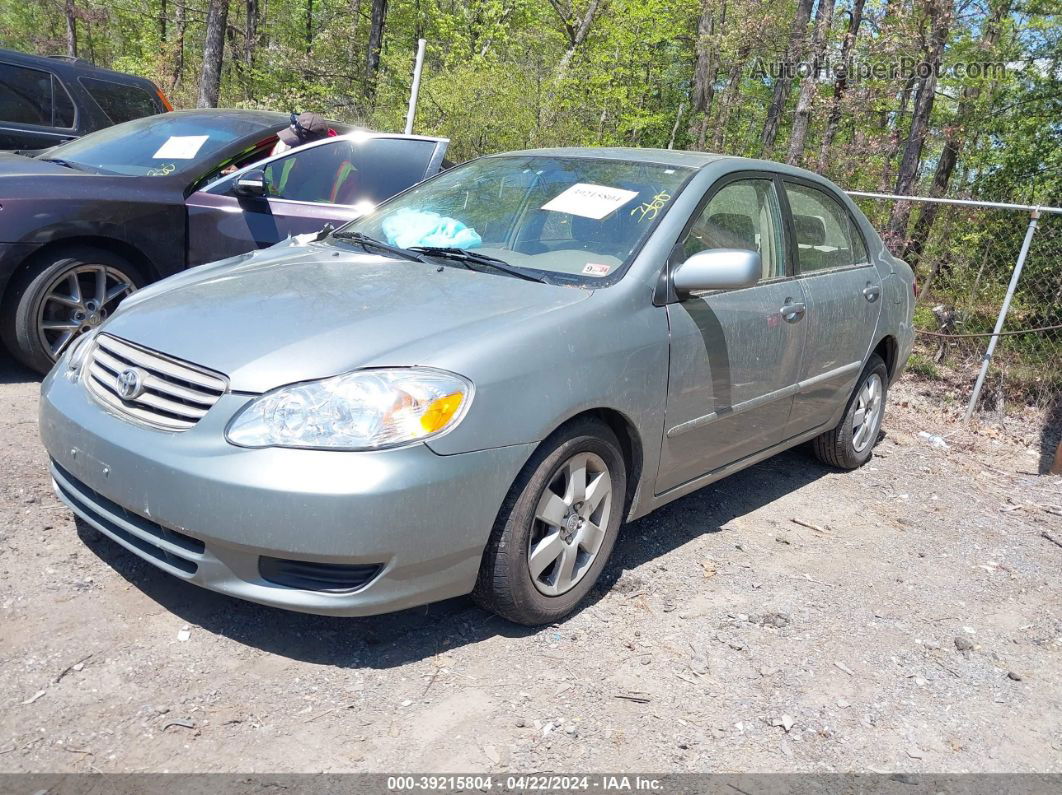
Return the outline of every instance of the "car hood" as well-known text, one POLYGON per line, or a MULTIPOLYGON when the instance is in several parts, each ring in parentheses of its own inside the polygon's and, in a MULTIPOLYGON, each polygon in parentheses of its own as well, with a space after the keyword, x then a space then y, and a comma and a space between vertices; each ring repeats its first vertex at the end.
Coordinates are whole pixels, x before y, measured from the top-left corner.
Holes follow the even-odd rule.
POLYGON ((431 365, 433 353, 451 346, 472 344, 494 324, 510 325, 575 303, 591 295, 587 290, 529 282, 508 276, 352 252, 327 244, 288 244, 196 268, 146 288, 127 299, 103 329, 109 334, 228 375, 232 391, 262 392, 281 385, 339 374, 359 367, 431 365))
POLYGON ((66 175, 77 173, 66 167, 55 163, 46 162, 35 158, 6 152, 0 152, 0 177, 13 176, 31 177, 36 176, 61 174, 66 175))

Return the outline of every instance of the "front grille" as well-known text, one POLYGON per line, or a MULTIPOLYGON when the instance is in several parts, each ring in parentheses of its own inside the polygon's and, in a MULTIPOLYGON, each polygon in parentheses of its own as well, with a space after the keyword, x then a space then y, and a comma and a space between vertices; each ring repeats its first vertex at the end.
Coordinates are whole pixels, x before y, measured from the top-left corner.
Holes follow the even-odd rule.
POLYGON ((99 334, 88 357, 85 380, 90 393, 103 404, 117 413, 132 419, 164 430, 179 431, 193 427, 227 389, 227 382, 224 376, 149 350, 106 334, 99 334), (119 377, 131 371, 138 385, 133 397, 124 400, 119 391, 119 377))
POLYGON ((295 560, 261 556, 259 560, 259 572, 263 579, 278 585, 291 588, 329 593, 348 593, 363 587, 375 577, 382 567, 374 564, 334 564, 295 560))
POLYGON ((138 551, 144 556, 187 575, 194 575, 198 569, 197 559, 201 557, 205 549, 204 543, 198 539, 170 529, 126 509, 95 491, 80 481, 53 460, 52 465, 53 479, 61 495, 78 513, 113 537, 138 551))

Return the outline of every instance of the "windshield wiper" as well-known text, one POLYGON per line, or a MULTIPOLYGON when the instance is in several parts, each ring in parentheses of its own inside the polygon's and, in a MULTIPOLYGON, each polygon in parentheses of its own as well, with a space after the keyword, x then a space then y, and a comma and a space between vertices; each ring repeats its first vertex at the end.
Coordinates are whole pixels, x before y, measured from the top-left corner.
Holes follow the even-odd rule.
POLYGON ((73 162, 57 158, 39 158, 43 162, 53 163, 75 170, 85 170, 85 167, 80 164, 73 163, 73 162))
POLYGON ((539 276, 528 273, 500 259, 466 249, 451 247, 425 247, 413 247, 409 250, 431 256, 450 259, 462 262, 468 266, 472 263, 488 266, 505 273, 523 279, 548 284, 547 280, 539 276))
POLYGON ((338 231, 331 234, 333 238, 344 240, 348 240, 360 245, 367 251, 374 249, 386 252, 401 258, 412 261, 423 262, 423 258, 411 250, 391 245, 363 233, 357 232, 338 231))

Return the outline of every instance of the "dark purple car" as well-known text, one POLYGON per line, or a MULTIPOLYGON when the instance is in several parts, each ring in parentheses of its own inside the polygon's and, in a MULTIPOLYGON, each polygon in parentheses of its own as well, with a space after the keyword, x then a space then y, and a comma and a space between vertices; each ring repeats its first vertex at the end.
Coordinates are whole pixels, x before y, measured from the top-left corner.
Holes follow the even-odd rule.
POLYGON ((337 226, 442 169, 446 139, 352 131, 335 124, 341 134, 270 157, 278 132, 290 124, 290 115, 263 111, 199 110, 152 116, 113 126, 30 157, 0 153, 0 336, 11 354, 28 366, 44 373, 75 337, 97 326, 126 295, 143 285, 189 267, 274 244, 292 235, 319 231, 326 222, 337 226))

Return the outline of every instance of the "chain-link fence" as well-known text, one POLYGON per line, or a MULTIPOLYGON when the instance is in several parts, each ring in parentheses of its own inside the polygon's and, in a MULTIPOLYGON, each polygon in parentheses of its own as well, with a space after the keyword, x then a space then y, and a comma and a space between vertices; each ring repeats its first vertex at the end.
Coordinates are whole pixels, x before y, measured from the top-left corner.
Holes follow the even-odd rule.
MULTIPOLYGON (((943 204, 912 197, 907 239, 892 248, 915 268, 920 289, 915 315, 918 337, 908 369, 912 376, 936 382, 941 400, 965 411, 972 398, 1023 248, 1027 249, 973 410, 996 413, 1000 418, 1034 410, 1048 413, 1050 423, 1062 421, 1062 230, 1062 208, 1028 208, 974 203, 943 204)), ((885 230, 897 198, 853 193, 853 197, 879 230, 885 230)))

